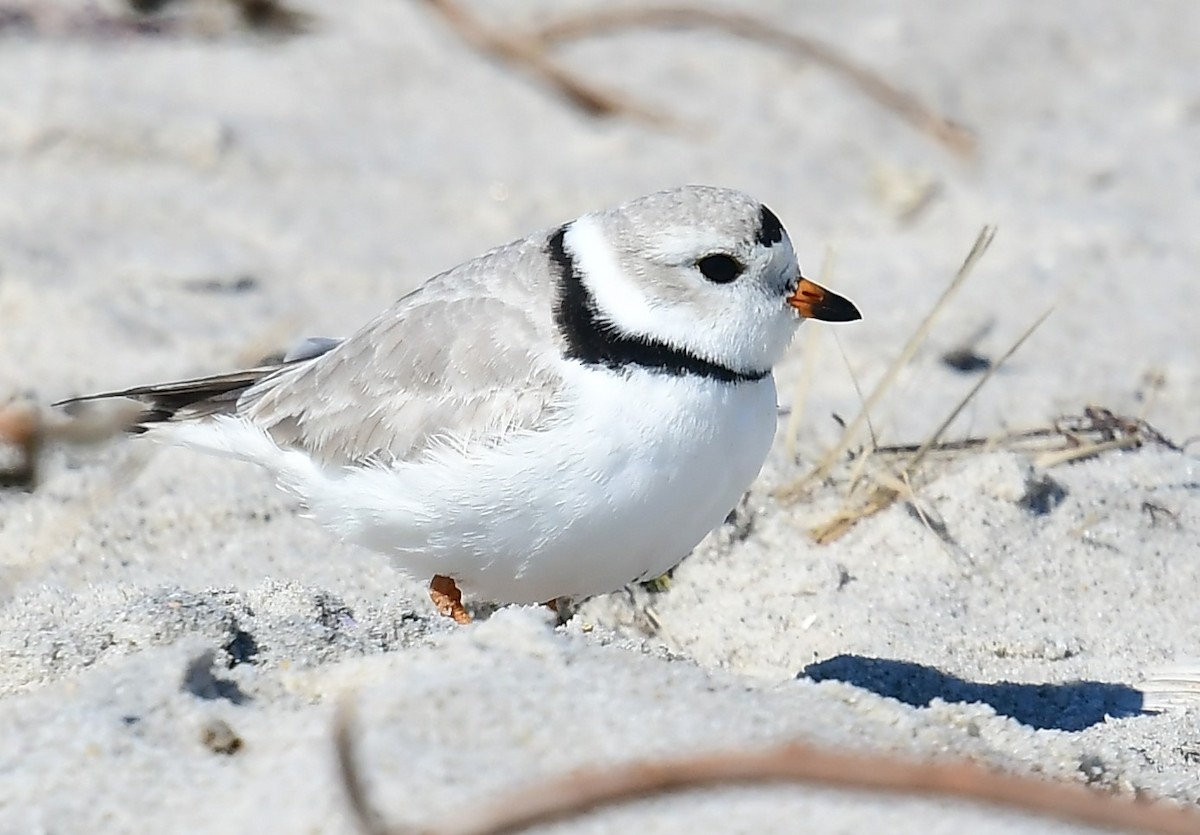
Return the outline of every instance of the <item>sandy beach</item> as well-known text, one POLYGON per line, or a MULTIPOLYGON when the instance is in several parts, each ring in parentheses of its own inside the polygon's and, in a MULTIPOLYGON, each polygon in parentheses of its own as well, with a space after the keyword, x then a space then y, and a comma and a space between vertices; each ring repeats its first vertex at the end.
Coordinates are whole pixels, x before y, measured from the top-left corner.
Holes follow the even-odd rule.
MULTIPOLYGON (((0 3, 0 405, 36 410, 50 429, 32 481, 0 490, 0 833, 357 832, 332 747, 336 706, 355 704, 359 763, 382 819, 434 828, 501 792, 586 767, 801 741, 843 751, 949 762, 1195 807, 1200 797, 1200 495, 1200 6, 1188 0, 1134 6, 1113 0, 1035 4, 755 0, 737 11, 824 45, 966 130, 957 146, 888 105, 845 68, 707 28, 642 28, 555 43, 553 62, 629 108, 602 118, 585 112, 537 75, 471 48, 431 3, 402 0, 303 5, 305 32, 256 31, 224 3, 179 2, 144 20, 115 2, 0 3), (541 607, 503 607, 462 628, 436 615, 423 588, 380 555, 348 547, 318 528, 257 468, 129 438, 67 444, 53 400, 248 365, 309 335, 346 335, 429 276, 491 247, 601 207, 682 182, 739 187, 771 206, 789 230, 806 273, 856 301, 865 319, 848 327, 806 323, 777 375, 781 410, 776 446, 746 499, 665 581, 579 602, 565 625, 541 607), (987 226, 996 237, 906 362, 895 362, 987 226), (915 465, 913 455, 1035 321, 1050 314, 982 386, 915 465), (817 478, 808 478, 886 377, 868 419, 817 478)), ((963 802, 762 784, 665 795, 549 825, 538 832, 1068 833, 1095 829, 963 802)), ((524 32, 598 4, 478 1, 462 6, 490 26, 524 32)), ((0 443, 0 469, 20 464, 21 450, 0 443)))

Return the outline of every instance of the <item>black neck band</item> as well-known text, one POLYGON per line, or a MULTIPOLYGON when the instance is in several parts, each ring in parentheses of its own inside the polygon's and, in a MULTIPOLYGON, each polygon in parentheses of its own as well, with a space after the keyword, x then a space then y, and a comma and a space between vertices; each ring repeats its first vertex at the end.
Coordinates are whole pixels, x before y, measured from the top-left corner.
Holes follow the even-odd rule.
POLYGON ((573 258, 564 245, 564 237, 568 226, 564 225, 552 233, 546 249, 559 274, 558 295, 554 315, 558 329, 566 344, 566 355, 587 364, 604 366, 619 371, 637 367, 673 376, 693 375, 730 383, 758 381, 768 376, 769 372, 740 372, 647 337, 622 334, 599 317, 595 301, 580 275, 573 258))

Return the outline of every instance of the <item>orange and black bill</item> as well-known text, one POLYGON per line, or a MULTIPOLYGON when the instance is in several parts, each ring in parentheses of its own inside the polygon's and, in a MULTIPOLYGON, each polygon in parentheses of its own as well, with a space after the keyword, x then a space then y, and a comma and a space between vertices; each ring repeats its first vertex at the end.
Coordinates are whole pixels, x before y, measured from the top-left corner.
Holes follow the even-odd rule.
POLYGON ((806 278, 801 278, 794 293, 787 298, 787 303, 797 310, 801 317, 831 322, 846 322, 862 319, 861 314, 853 303, 844 297, 832 292, 806 278))

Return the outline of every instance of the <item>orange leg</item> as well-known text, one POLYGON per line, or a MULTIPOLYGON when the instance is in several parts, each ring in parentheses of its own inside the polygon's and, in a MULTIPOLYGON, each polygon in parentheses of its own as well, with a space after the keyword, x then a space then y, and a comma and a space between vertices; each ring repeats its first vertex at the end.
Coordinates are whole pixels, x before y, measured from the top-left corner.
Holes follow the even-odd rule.
POLYGON ((435 575, 430 582, 429 589, 430 598, 441 615, 452 618, 457 624, 468 624, 473 620, 462 604, 462 595, 454 580, 442 575, 435 575))

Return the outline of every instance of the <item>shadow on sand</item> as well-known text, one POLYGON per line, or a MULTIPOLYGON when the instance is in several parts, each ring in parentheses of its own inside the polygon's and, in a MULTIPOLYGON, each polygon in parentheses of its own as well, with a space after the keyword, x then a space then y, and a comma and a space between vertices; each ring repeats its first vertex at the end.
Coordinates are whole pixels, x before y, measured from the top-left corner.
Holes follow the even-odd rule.
POLYGON ((983 683, 965 680, 930 667, 911 662, 851 655, 840 655, 805 667, 797 676, 815 681, 841 681, 916 707, 927 707, 934 698, 950 702, 988 704, 998 713, 1036 729, 1080 731, 1111 718, 1134 716, 1143 713, 1143 694, 1130 686, 1091 681, 1076 681, 1058 684, 1027 684, 1007 682, 983 683))

